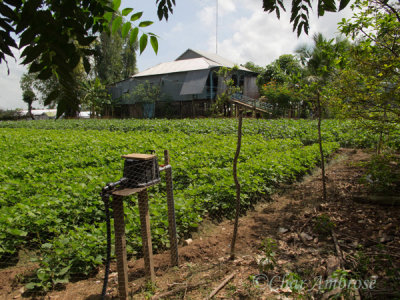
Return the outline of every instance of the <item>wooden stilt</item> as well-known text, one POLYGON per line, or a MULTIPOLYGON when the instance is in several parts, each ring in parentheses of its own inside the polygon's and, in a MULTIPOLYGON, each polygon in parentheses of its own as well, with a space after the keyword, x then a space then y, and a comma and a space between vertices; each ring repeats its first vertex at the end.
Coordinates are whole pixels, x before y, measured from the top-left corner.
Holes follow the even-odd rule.
MULTIPOLYGON (((178 266, 178 252, 177 239, 176 228, 175 211, 174 206, 173 189, 172 172, 171 168, 166 170, 166 182, 167 198, 168 212, 169 232, 170 244, 171 266, 178 266)), ((169 165, 169 154, 168 150, 164 150, 164 160, 166 165, 169 165)))
POLYGON ((153 282, 155 281, 154 265, 153 258, 152 245, 150 227, 150 221, 148 199, 148 193, 146 189, 138 193, 139 214, 140 212, 141 229, 142 241, 144 258, 145 274, 147 278, 153 282))
POLYGON ((128 295, 128 281, 126 243, 125 232, 124 213, 123 202, 123 198, 120 196, 113 195, 113 202, 112 202, 114 217, 115 243, 115 250, 117 262, 118 280, 118 290, 120 299, 127 299, 128 295))

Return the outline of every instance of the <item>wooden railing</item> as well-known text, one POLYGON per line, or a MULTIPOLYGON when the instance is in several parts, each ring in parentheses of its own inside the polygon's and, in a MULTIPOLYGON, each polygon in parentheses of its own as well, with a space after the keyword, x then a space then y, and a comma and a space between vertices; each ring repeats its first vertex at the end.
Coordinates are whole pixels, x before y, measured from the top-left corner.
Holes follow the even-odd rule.
POLYGON ((257 99, 251 98, 240 93, 236 93, 231 96, 232 101, 252 109, 257 110, 264 112, 268 112, 271 111, 272 107, 268 104, 257 99))

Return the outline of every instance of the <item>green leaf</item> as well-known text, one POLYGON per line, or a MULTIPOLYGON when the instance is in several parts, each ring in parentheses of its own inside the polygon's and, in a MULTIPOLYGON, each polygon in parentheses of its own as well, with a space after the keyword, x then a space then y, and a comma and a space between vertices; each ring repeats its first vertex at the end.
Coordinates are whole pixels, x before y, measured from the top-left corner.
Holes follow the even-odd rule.
POLYGON ((7 230, 8 232, 9 233, 13 235, 23 237, 27 236, 27 232, 24 231, 19 229, 13 228, 11 228, 7 230))
POLYGON ((47 281, 50 277, 49 273, 44 269, 39 269, 36 274, 37 274, 38 279, 42 281, 47 281))
POLYGON ((150 42, 153 49, 156 54, 158 53, 158 41, 156 37, 154 36, 150 36, 150 42))
POLYGON ((65 267, 59 271, 58 270, 57 275, 62 276, 64 275, 69 271, 70 267, 71 266, 66 266, 68 267, 65 267))
POLYGON ((91 68, 90 63, 87 57, 85 55, 83 58, 83 62, 84 68, 86 73, 89 74, 91 68))
POLYGON ((139 29, 136 27, 132 29, 130 36, 130 42, 132 46, 137 40, 139 29))
POLYGON ((297 36, 299 37, 300 36, 302 31, 302 27, 304 26, 305 22, 303 21, 298 25, 297 32, 297 36))
POLYGON ((140 51, 140 55, 143 52, 146 47, 148 42, 148 38, 147 34, 143 34, 140 39, 139 45, 140 51))
POLYGON ((340 3, 339 7, 339 11, 344 9, 348 4, 350 1, 351 0, 341 0, 340 3))
POLYGON ((45 243, 43 244, 42 244, 41 248, 46 249, 51 249, 53 245, 50 243, 45 243))
POLYGON ((106 19, 109 23, 111 21, 112 17, 113 14, 110 12, 106 12, 104 15, 104 19, 106 19))
POLYGON ((147 27, 153 24, 153 22, 151 21, 144 21, 139 23, 139 27, 147 27))
POLYGON ((43 63, 39 63, 41 64, 34 62, 30 65, 29 70, 30 73, 35 73, 40 71, 44 68, 45 64, 43 63))
POLYGON ((37 286, 41 286, 40 285, 34 282, 31 282, 25 285, 25 287, 26 289, 31 290, 37 287, 37 286))
POLYGON ((114 34, 118 31, 121 26, 122 22, 123 21, 121 16, 120 16, 115 19, 114 20, 112 24, 112 34, 114 34))
POLYGON ((131 24, 132 23, 128 22, 123 25, 121 34, 123 39, 125 39, 128 34, 130 29, 131 29, 131 24))
POLYGON ((60 92, 58 89, 57 90, 53 90, 47 97, 44 102, 44 105, 50 105, 53 100, 54 100, 59 96, 60 92))
POLYGON ((318 0, 318 7, 317 5, 318 9, 318 16, 323 16, 325 12, 323 5, 323 1, 322 0, 318 0))
POLYGON ((131 21, 133 22, 139 19, 140 19, 143 14, 143 12, 139 12, 134 14, 131 16, 131 21))
POLYGON ((126 8, 122 10, 122 16, 126 16, 133 11, 133 8, 126 8))
POLYGON ((119 8, 121 4, 121 0, 113 0, 113 7, 114 11, 117 11, 119 8))
POLYGON ((57 279, 53 280, 54 285, 61 284, 65 284, 69 282, 68 278, 63 278, 65 279, 57 279))
POLYGON ((38 75, 37 78, 43 80, 49 79, 53 73, 51 69, 49 68, 45 68, 47 69, 43 69, 38 75))
POLYGON ((36 35, 34 31, 29 28, 28 29, 24 31, 21 35, 20 40, 19 47, 22 48, 22 47, 32 43, 36 35))

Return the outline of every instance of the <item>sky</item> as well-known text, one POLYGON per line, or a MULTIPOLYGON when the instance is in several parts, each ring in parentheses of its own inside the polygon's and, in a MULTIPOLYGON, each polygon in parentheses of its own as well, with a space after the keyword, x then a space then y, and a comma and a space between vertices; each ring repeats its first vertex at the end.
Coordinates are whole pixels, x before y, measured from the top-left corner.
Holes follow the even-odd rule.
MULTIPOLYGON (((315 11, 310 13, 310 30, 309 35, 302 34, 299 38, 292 31, 292 26, 289 22, 290 17, 289 13, 282 13, 279 21, 274 13, 270 14, 264 12, 262 8, 262 0, 188 0, 182 1, 176 0, 174 11, 167 21, 159 21, 156 13, 157 9, 156 1, 130 0, 122 0, 121 8, 132 7, 135 12, 143 11, 142 20, 154 21, 154 25, 143 29, 159 35, 159 49, 157 55, 152 51, 150 44, 142 54, 137 56, 138 70, 142 71, 160 63, 174 60, 188 48, 216 53, 238 64, 243 64, 249 61, 261 66, 265 66, 284 54, 294 53, 296 48, 305 44, 311 44, 313 33, 320 32, 330 39, 338 35, 337 24, 342 18, 350 18, 352 13, 349 7, 338 13, 326 13, 324 17, 317 18, 315 11), (216 44, 216 11, 218 1, 218 40, 216 44)), ((4 63, 0 63, 0 109, 26 108, 26 104, 22 100, 22 94, 19 84, 20 79, 26 68, 13 59, 7 59, 11 75, 7 75, 7 68, 4 63)), ((38 102, 34 102, 33 106, 38 108, 42 106, 38 102)), ((15 50, 15 55, 19 58, 19 51, 15 50)))

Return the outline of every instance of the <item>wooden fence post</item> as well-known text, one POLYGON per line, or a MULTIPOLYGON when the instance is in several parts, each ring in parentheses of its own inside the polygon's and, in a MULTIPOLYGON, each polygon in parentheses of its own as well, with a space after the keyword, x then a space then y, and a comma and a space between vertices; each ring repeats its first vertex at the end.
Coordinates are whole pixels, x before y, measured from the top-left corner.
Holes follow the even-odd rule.
POLYGON ((144 258, 145 274, 147 278, 154 282, 155 280, 154 266, 153 257, 151 236, 150 225, 149 207, 148 200, 148 193, 146 188, 138 193, 138 200, 140 217, 141 225, 141 231, 143 250, 144 258))
MULTIPOLYGON (((178 248, 177 243, 176 224, 175 213, 173 193, 172 168, 168 168, 166 171, 166 183, 167 199, 168 211, 169 233, 170 243, 171 265, 174 266, 178 266, 179 262, 178 261, 178 248)), ((169 154, 168 150, 164 150, 164 156, 165 166, 170 164, 169 154)))
POLYGON ((113 202, 112 202, 114 217, 115 243, 115 251, 117 260, 118 282, 118 290, 120 299, 127 299, 128 295, 128 283, 127 260, 126 245, 124 217, 123 198, 120 196, 113 195, 113 202))

